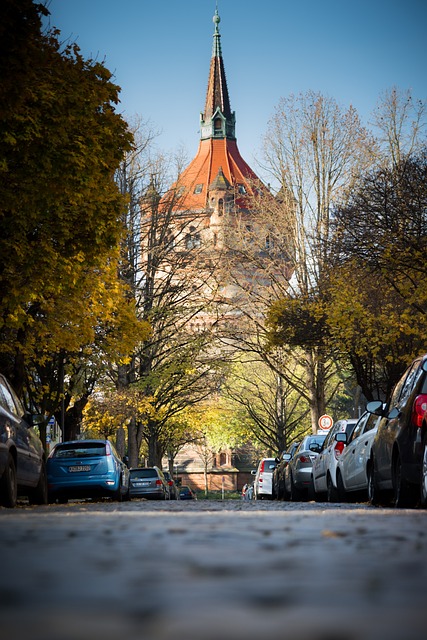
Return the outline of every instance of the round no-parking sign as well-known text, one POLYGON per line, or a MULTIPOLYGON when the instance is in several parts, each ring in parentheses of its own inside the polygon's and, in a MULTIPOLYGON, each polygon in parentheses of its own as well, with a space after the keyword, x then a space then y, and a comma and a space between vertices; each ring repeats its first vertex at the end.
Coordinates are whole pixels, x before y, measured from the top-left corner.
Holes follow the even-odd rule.
POLYGON ((333 421, 332 417, 328 415, 325 414, 320 417, 318 421, 319 428, 326 431, 330 429, 332 427, 333 421))

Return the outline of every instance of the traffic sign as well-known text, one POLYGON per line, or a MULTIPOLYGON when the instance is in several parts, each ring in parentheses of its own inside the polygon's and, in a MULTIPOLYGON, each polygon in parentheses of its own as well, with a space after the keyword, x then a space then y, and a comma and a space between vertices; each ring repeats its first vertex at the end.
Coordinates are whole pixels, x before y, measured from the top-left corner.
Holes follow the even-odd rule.
POLYGON ((327 431, 331 428, 333 424, 333 420, 331 416, 330 416, 326 414, 320 417, 318 421, 319 428, 322 430, 327 431))

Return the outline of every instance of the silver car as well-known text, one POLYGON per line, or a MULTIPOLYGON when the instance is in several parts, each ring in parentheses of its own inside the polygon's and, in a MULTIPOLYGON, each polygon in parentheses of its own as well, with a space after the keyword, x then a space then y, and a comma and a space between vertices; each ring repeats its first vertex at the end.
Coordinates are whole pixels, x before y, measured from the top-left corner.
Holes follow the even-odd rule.
POLYGON ((321 449, 327 434, 307 435, 302 441, 285 469, 285 497, 290 496, 291 501, 296 501, 307 500, 310 495, 311 489, 311 479, 313 462, 321 449))
POLYGON ((381 418, 379 416, 365 412, 358 421, 351 436, 348 441, 345 432, 340 437, 346 446, 338 459, 338 465, 336 475, 337 488, 340 500, 345 500, 348 493, 359 492, 363 492, 367 497, 369 469, 372 443, 376 434, 379 422, 381 418))
POLYGON ((348 440, 350 438, 357 422, 357 419, 344 419, 336 421, 327 434, 322 449, 313 464, 312 475, 312 483, 315 499, 320 500, 326 498, 330 502, 337 502, 339 498, 337 486, 336 473, 338 464, 338 460, 345 447, 345 442, 336 440, 336 434, 345 433, 348 440))

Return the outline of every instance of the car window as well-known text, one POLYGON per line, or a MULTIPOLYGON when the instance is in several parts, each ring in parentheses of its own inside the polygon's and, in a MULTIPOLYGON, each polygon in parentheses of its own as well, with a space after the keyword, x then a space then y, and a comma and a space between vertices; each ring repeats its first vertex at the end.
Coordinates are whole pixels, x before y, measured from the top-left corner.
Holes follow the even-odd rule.
POLYGON ((102 457, 106 455, 106 449, 105 444, 99 443, 85 443, 76 443, 64 445, 58 445, 54 450, 52 454, 52 458, 95 457, 102 457))
POLYGON ((336 426, 335 424, 330 430, 326 436, 323 443, 323 449, 327 448, 332 440, 333 440, 335 434, 338 428, 337 424, 336 426))
POLYGON ((373 429, 377 424, 379 418, 377 415, 373 414, 369 414, 368 420, 367 420, 364 428, 363 433, 366 433, 373 429))
POLYGON ((394 407, 401 402, 404 397, 406 397, 412 388, 414 381, 414 377, 418 370, 421 374, 421 367, 419 367, 420 362, 416 360, 416 363, 411 365, 402 376, 395 386, 391 396, 390 405, 389 409, 394 407))
POLYGON ((136 469, 130 470, 130 476, 134 479, 155 478, 159 477, 155 469, 149 468, 143 468, 141 469, 136 469))
POLYGON ((323 435, 315 435, 308 438, 306 446, 308 448, 314 443, 319 444, 317 445, 322 446, 327 436, 323 435))
POLYGON ((420 361, 417 361, 410 369, 407 375, 400 394, 398 401, 400 403, 404 402, 408 398, 423 372, 420 366, 420 361))
POLYGON ((344 432, 347 434, 348 438, 351 438, 353 431, 356 425, 356 422, 352 421, 348 421, 346 424, 344 430, 343 428, 343 432, 344 432))
POLYGON ((21 418, 23 414, 19 412, 11 392, 7 386, 1 381, 0 384, 0 401, 3 407, 8 411, 19 418, 21 418))
POLYGON ((350 442, 359 436, 363 431, 366 423, 370 416, 374 414, 365 414, 360 418, 355 427, 354 430, 349 439, 349 443, 350 442))

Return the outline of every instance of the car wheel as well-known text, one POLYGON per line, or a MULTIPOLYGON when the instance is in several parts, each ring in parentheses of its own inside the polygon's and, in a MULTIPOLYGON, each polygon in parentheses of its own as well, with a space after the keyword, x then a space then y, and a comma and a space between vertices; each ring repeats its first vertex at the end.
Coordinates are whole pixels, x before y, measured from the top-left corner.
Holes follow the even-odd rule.
POLYGON ((0 503, 4 506, 10 508, 15 508, 17 501, 17 483, 16 466, 13 457, 9 452, 8 458, 4 472, 0 482, 0 503))
POLYGON ((328 473, 327 482, 327 496, 328 502, 333 503, 335 503, 339 501, 339 497, 337 488, 333 485, 332 479, 330 475, 328 473))
POLYGON ((303 497, 303 492, 299 489, 297 488, 294 482, 293 476, 291 474, 291 487, 290 500, 295 502, 302 501, 304 496, 303 497))
POLYGON ((341 502, 345 502, 347 499, 346 492, 340 471, 337 471, 337 488, 338 500, 341 502))
POLYGON ((47 477, 46 470, 46 466, 43 460, 42 463, 39 480, 37 486, 29 492, 29 496, 28 496, 30 504, 36 504, 40 505, 47 504, 48 500, 47 477))
POLYGON ((368 465, 367 470, 367 477, 368 483, 367 487, 368 495, 368 499, 371 505, 378 506, 382 504, 382 493, 378 487, 376 481, 375 474, 374 461, 375 460, 371 459, 368 465))
POLYGON ((395 507, 401 508, 414 506, 415 502, 415 498, 414 493, 405 478, 403 477, 401 460, 399 455, 397 454, 393 462, 392 473, 393 495, 393 502, 395 507))
POLYGON ((423 509, 427 507, 427 437, 423 444, 423 453, 421 463, 421 472, 420 493, 420 505, 423 509))
POLYGON ((113 500, 115 500, 119 502, 122 502, 123 500, 122 487, 121 477, 120 479, 118 489, 114 492, 113 496, 113 500))

